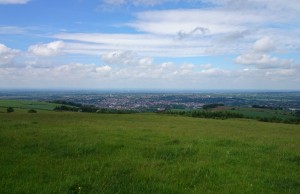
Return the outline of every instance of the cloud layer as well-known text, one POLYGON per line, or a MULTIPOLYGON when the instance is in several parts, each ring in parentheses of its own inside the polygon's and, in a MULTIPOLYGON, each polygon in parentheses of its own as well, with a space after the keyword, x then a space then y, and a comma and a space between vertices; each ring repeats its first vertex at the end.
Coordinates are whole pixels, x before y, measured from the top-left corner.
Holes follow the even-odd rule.
MULTIPOLYGON (((274 51, 275 47, 281 48, 278 50, 288 51, 299 47, 300 43, 299 32, 300 34, 299 4, 297 0, 282 1, 278 0, 270 1, 263 1, 259 0, 251 1, 235 1, 227 0, 223 1, 215 0, 195 0, 188 3, 206 4, 211 5, 204 8, 190 9, 175 9, 161 10, 141 11, 134 14, 135 19, 121 25, 132 29, 136 33, 59 33, 52 36, 52 38, 58 39, 66 41, 67 53, 78 53, 95 55, 97 52, 103 53, 108 51, 121 50, 130 50, 141 53, 143 55, 154 57, 175 57, 210 56, 214 55, 231 54, 247 51, 250 47, 254 47, 254 51, 267 52, 274 51), (288 26, 288 28, 283 28, 279 26, 288 26)), ((147 5, 146 1, 107 0, 103 3, 124 6, 128 4, 143 5, 147 5)), ((150 1, 149 4, 156 5, 170 1, 150 1)), ((184 1, 175 1, 178 3, 184 1)))
MULTIPOLYGON (((296 0, 254 0, 248 1, 234 0, 159 0, 102 0, 100 5, 106 8, 115 7, 119 10, 126 10, 120 14, 97 11, 86 20, 106 15, 104 19, 91 22, 77 22, 76 14, 69 16, 76 25, 66 24, 66 28, 57 28, 53 30, 52 25, 56 25, 57 20, 53 21, 41 35, 36 33, 43 31, 26 29, 13 24, 0 26, 1 41, 0 48, 0 87, 11 86, 27 87, 25 86, 41 87, 45 85, 50 87, 79 87, 102 88, 119 87, 136 88, 187 88, 192 89, 241 88, 276 88, 300 89, 300 64, 299 60, 300 42, 300 2, 296 0), (11 46, 21 38, 30 40, 20 46, 11 46), (130 16, 122 18, 130 9, 130 16), (83 27, 97 26, 91 30, 83 27), (43 37, 36 41, 35 37, 43 37), (105 22, 110 23, 105 27, 105 22)), ((0 0, 0 4, 26 4, 29 0, 0 0)), ((85 1, 79 1, 84 5, 85 1)))

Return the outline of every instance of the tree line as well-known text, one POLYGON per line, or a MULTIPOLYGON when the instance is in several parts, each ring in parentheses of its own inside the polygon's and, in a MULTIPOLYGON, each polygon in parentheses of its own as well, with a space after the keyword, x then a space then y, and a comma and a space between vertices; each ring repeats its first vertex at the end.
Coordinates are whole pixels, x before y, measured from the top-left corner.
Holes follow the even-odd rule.
MULTIPOLYGON (((202 118, 220 119, 237 118, 243 118, 252 119, 254 118, 250 117, 244 115, 240 113, 236 113, 227 111, 215 111, 215 112, 203 110, 193 110, 189 111, 179 110, 166 110, 158 113, 163 114, 180 115, 184 116, 202 118)), ((296 124, 300 124, 300 116, 298 116, 287 118, 281 118, 277 117, 273 116, 275 117, 256 117, 255 119, 259 121, 266 122, 281 123, 296 124)), ((295 114, 298 115, 299 113, 295 114)))
POLYGON ((218 111, 214 112, 201 110, 194 110, 190 111, 178 110, 167 110, 160 113, 165 114, 171 114, 187 116, 191 117, 204 118, 222 119, 235 118, 244 118, 244 115, 240 114, 241 113, 237 113, 226 111, 218 111))

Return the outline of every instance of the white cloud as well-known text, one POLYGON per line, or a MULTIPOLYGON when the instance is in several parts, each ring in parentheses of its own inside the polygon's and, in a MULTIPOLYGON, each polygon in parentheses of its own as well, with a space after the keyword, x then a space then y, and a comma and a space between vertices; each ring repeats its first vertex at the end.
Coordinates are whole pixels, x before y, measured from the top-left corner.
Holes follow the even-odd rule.
POLYGON ((108 64, 121 65, 126 65, 131 64, 135 61, 133 57, 131 52, 129 51, 123 51, 119 50, 117 51, 109 52, 102 55, 101 57, 104 62, 108 64))
POLYGON ((60 41, 54 41, 56 42, 51 42, 47 44, 39 44, 33 45, 28 48, 28 52, 34 54, 32 55, 41 56, 49 57, 52 56, 56 56, 62 54, 62 50, 64 46, 64 42, 60 41))
MULTIPOLYGON (((298 15, 291 6, 283 5, 288 3, 277 0, 273 1, 269 1, 256 0, 252 1, 230 0, 193 0, 188 2, 199 3, 208 1, 214 5, 205 8, 191 9, 178 9, 162 10, 144 11, 134 14, 135 19, 125 24, 119 24, 118 27, 128 26, 134 29, 136 33, 105 34, 103 33, 62 33, 51 36, 57 39, 64 40, 66 44, 65 53, 81 54, 100 55, 117 50, 130 50, 144 56, 153 57, 181 57, 204 56, 227 54, 234 54, 237 52, 244 52, 251 47, 258 52, 270 52, 275 50, 282 52, 289 51, 299 47, 300 41, 299 36, 300 20, 298 15), (274 5, 279 5, 285 8, 282 10, 274 5), (251 45, 253 41, 257 41, 255 46, 251 45), (238 7, 242 9, 234 9, 238 7)), ((134 5, 134 3, 141 5, 149 1, 106 0, 106 4, 134 5)), ((289 0, 296 6, 298 5, 295 0, 289 0)), ((152 1, 155 3, 164 3, 167 1, 152 1)))
POLYGON ((179 68, 186 70, 193 70, 195 67, 195 65, 193 64, 184 64, 179 68))
POLYGON ((160 5, 165 3, 169 3, 178 2, 178 0, 103 0, 103 5, 116 6, 126 5, 133 6, 153 6, 160 5))
MULTIPOLYGON (((136 65, 112 67, 108 65, 99 66, 95 64, 69 63, 57 66, 54 65, 46 67, 31 66, 23 67, 21 71, 16 67, 8 67, 0 68, 0 87, 16 87, 25 87, 29 85, 33 87, 85 88, 119 88, 125 86, 129 88, 158 88, 207 89, 234 88, 280 88, 297 88, 299 74, 299 70, 295 69, 264 69, 260 70, 256 69, 240 70, 228 70, 207 65, 207 69, 201 69, 197 70, 197 65, 193 64, 175 64, 168 62, 157 64, 152 62, 151 66, 146 66, 136 65)), ((203 67, 203 65, 198 66, 203 67)))
POLYGON ((25 4, 29 2, 31 0, 0 0, 0 4, 25 4))
POLYGON ((218 68, 209 68, 211 69, 207 69, 201 70, 201 74, 203 75, 212 76, 225 76, 230 74, 230 72, 226 70, 218 68))
POLYGON ((269 37, 264 37, 255 42, 254 47, 253 46, 254 51, 259 52, 269 52, 274 50, 275 46, 275 44, 273 40, 269 37))
POLYGON ((13 60, 20 52, 17 50, 9 48, 6 46, 0 43, 0 65, 6 65, 12 62, 13 60))
POLYGON ((35 72, 39 72, 39 73, 47 78, 51 79, 72 80, 77 79, 75 80, 80 80, 84 81, 86 79, 97 78, 98 76, 105 77, 109 76, 109 72, 110 72, 112 68, 111 67, 106 65, 104 66, 98 66, 94 64, 71 63, 70 63, 62 65, 43 68, 31 68, 31 70, 35 72))
POLYGON ((205 69, 209 69, 213 68, 213 65, 211 64, 203 64, 205 65, 201 65, 201 68, 205 69))
POLYGON ((9 35, 14 34, 23 34, 27 31, 26 30, 20 27, 14 26, 0 26, 0 34, 11 34, 9 35))
POLYGON ((286 1, 278 0, 199 0, 203 2, 208 2, 218 6, 223 7, 229 9, 259 9, 278 10, 284 11, 287 10, 300 10, 300 2, 297 0, 284 0, 286 1))
POLYGON ((274 41, 270 38, 266 36, 266 37, 261 38, 258 40, 253 44, 253 48, 248 52, 237 57, 236 56, 235 62, 240 64, 253 66, 259 69, 288 69, 292 68, 293 60, 285 59, 281 59, 277 57, 275 57, 269 54, 267 54, 275 49, 275 45, 274 41))
POLYGON ((264 74, 269 77, 273 77, 271 78, 275 79, 277 78, 282 79, 282 77, 286 77, 293 76, 297 75, 297 71, 294 69, 278 69, 280 70, 268 71, 264 74))
POLYGON ((239 56, 235 59, 235 62, 240 64, 247 65, 252 65, 260 69, 271 68, 290 68, 292 64, 292 60, 280 59, 279 58, 270 56, 270 55, 252 52, 251 53, 247 53, 239 56))
POLYGON ((138 53, 143 56, 158 57, 182 57, 197 56, 210 55, 219 53, 228 52, 227 49, 231 51, 231 48, 225 48, 217 46, 218 42, 214 44, 215 41, 210 39, 184 39, 184 41, 179 40, 173 36, 164 36, 145 34, 103 34, 95 33, 91 34, 75 33, 63 33, 54 35, 53 38, 60 39, 65 41, 65 47, 64 51, 67 53, 84 54, 97 55, 101 54, 101 55, 118 50, 128 50, 129 47, 132 52, 138 53), (215 44, 215 50, 210 48, 215 44))
POLYGON ((62 34, 57 34, 52 37, 54 38, 66 40, 74 40, 83 42, 96 43, 103 44, 116 45, 131 46, 135 47, 140 46, 138 47, 149 46, 161 46, 170 45, 170 46, 174 44, 174 41, 168 38, 158 37, 153 35, 145 34, 113 34, 93 33, 60 33, 62 34))
POLYGON ((176 70, 172 73, 175 75, 191 76, 194 72, 193 69, 194 71, 195 65, 193 64, 185 64, 181 65, 179 69, 176 70))
POLYGON ((140 66, 147 67, 151 66, 153 63, 153 59, 149 57, 144 57, 146 58, 142 58, 138 60, 138 63, 140 66))
POLYGON ((271 18, 271 16, 267 16, 262 13, 253 14, 253 13, 242 13, 238 11, 219 10, 211 9, 184 9, 180 10, 173 10, 151 11, 141 12, 137 14, 137 20, 127 25, 134 28, 139 31, 155 34, 171 35, 175 35, 181 32, 192 32, 196 29, 205 29, 205 33, 199 33, 202 34, 216 34, 233 32, 245 30, 252 26, 259 26, 266 21, 271 18))
POLYGON ((192 36, 203 35, 207 34, 209 33, 209 29, 201 27, 195 27, 194 29, 188 32, 187 32, 183 30, 179 31, 177 34, 179 39, 182 39, 187 38, 192 36))
POLYGON ((106 65, 105 66, 97 67, 96 70, 97 72, 104 73, 110 72, 112 69, 110 66, 106 65))
MULTIPOLYGON (((33 45, 28 48, 28 55, 20 55, 20 51, 12 49, 0 44, 0 86, 18 83, 27 86, 36 84, 52 86, 72 86, 77 87, 86 86, 101 87, 101 85, 119 87, 133 87, 137 86, 164 87, 199 88, 203 87, 212 88, 230 87, 250 88, 252 83, 255 89, 258 84, 262 83, 261 87, 276 86, 276 79, 281 80, 281 85, 289 85, 294 82, 294 88, 299 88, 299 73, 300 69, 296 67, 297 53, 290 56, 296 56, 294 60, 277 57, 278 53, 284 55, 299 48, 300 21, 299 17, 300 1, 296 0, 196 0, 103 0, 104 4, 113 7, 129 9, 137 10, 136 6, 142 6, 144 10, 149 10, 149 6, 153 10, 133 13, 134 19, 124 24, 117 24, 119 32, 128 27, 135 33, 60 33, 49 37, 59 41, 33 45), (171 7, 180 2, 188 6, 197 5, 188 3, 198 3, 209 2, 210 6, 199 6, 195 9, 186 9, 154 10, 153 6, 167 3, 174 4, 171 7), (176 64, 172 62, 157 63, 154 57, 195 57, 199 58, 187 59, 185 63, 176 64), (235 58, 235 62, 243 65, 244 70, 232 70, 233 66, 228 63, 228 54, 236 54, 241 53, 235 58), (85 59, 89 61, 93 60, 94 56, 101 57, 103 65, 89 64, 82 63, 85 59), (223 54, 216 59, 202 58, 198 56, 211 56, 223 54), (198 59, 204 63, 199 65, 188 63, 198 59), (58 64, 62 61, 75 61, 74 63, 58 64), (69 54, 64 58, 54 57, 61 54, 69 54), (222 65, 220 58, 224 58, 226 65, 222 65), (216 63, 218 60, 217 67, 206 63, 216 63), (22 61, 22 65, 12 65, 22 61), (298 82, 292 81, 298 77, 298 82)), ((1 26, 0 34, 24 34, 24 29, 12 26, 1 26)), ((13 1, 26 3, 30 1, 13 1)))
POLYGON ((119 6, 124 4, 127 2, 124 0, 104 0, 103 3, 106 4, 115 6, 119 6))

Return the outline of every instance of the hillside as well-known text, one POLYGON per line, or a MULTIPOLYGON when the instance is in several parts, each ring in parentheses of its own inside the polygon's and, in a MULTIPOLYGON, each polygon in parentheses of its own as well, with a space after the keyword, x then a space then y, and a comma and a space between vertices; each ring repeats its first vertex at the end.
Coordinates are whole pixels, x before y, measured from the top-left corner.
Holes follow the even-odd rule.
POLYGON ((0 193, 139 193, 300 193, 300 129, 298 125, 259 122, 254 120, 238 119, 219 120, 150 114, 102 114, 40 111, 36 114, 30 114, 24 111, 16 111, 12 113, 0 113, 0 178, 0 193))

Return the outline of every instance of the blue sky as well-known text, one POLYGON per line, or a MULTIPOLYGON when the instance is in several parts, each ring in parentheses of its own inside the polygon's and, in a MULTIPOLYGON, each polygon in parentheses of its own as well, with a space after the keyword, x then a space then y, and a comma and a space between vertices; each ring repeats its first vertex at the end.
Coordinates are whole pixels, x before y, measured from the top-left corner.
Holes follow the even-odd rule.
POLYGON ((0 88, 59 88, 82 89, 190 89, 198 90, 205 89, 273 89, 300 90, 300 1, 296 0, 154 0, 52 0, 0 0, 0 88))

